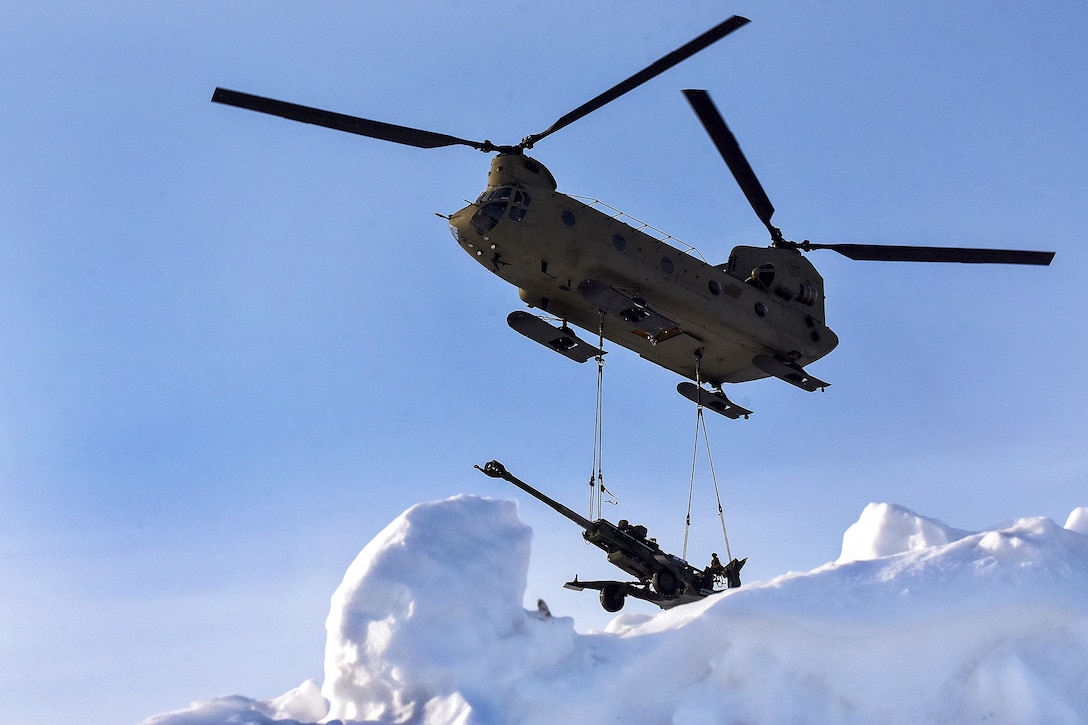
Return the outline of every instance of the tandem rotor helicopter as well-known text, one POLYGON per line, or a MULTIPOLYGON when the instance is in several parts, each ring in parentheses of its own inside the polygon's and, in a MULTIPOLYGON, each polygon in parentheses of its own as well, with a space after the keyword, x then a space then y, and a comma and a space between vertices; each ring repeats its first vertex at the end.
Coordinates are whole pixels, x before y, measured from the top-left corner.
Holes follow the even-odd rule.
POLYGON ((770 247, 737 246, 724 264, 714 265, 669 244, 609 207, 560 193, 549 169, 525 153, 543 139, 613 101, 747 24, 749 19, 733 16, 558 119, 547 129, 511 145, 500 145, 336 113, 216 87, 212 101, 421 149, 463 145, 494 155, 486 188, 476 201, 448 217, 452 234, 462 248, 488 270, 518 288, 521 300, 560 324, 522 310, 508 315, 511 328, 579 363, 601 355, 604 338, 694 382, 680 382, 678 391, 691 400, 733 419, 752 413, 727 399, 721 386, 774 376, 811 393, 830 385, 806 372, 804 366, 832 352, 839 339, 825 323, 823 278, 801 252, 828 248, 854 260, 1049 265, 1054 252, 859 244, 822 244, 788 241, 772 222, 774 207, 706 90, 684 90, 684 94, 757 215, 771 234, 770 247), (570 324, 599 336, 595 345, 577 336, 570 324))

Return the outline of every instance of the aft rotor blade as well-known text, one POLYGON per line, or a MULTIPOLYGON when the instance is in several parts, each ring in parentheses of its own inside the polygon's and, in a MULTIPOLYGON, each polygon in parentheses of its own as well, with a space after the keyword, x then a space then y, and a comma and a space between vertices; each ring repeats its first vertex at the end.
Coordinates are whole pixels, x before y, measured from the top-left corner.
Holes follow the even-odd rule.
POLYGON ((216 87, 211 100, 215 102, 282 117, 287 119, 401 144, 422 148, 436 148, 455 145, 465 145, 484 151, 494 150, 490 143, 467 140, 448 135, 361 118, 216 87))
POLYGON ((684 90, 684 94, 720 153, 758 217, 766 226, 776 241, 781 240, 781 232, 770 223, 774 212, 774 207, 746 158, 742 152, 737 142, 706 90, 684 90))
POLYGON ((589 101, 563 116, 544 132, 527 137, 520 145, 524 148, 530 148, 538 141, 565 127, 625 94, 704 49, 750 21, 740 16, 733 16, 660 59, 649 66, 589 101))
POLYGON ((1054 252, 1019 250, 881 245, 853 244, 814 244, 805 241, 799 247, 804 250, 819 249, 831 249, 853 260, 866 261, 891 261, 1002 264, 1037 265, 1049 265, 1055 255, 1054 252))

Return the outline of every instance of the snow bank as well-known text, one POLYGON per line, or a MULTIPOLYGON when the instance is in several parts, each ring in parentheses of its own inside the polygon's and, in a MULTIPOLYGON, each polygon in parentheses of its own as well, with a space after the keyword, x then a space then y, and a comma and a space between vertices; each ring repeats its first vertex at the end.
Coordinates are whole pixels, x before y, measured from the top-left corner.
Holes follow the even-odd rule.
POLYGON ((551 618, 522 607, 531 536, 512 503, 465 496, 411 508, 362 550, 334 595, 327 626, 325 681, 319 695, 313 682, 269 703, 237 697, 214 700, 147 721, 156 725, 206 725, 332 720, 402 723, 531 723, 626 721, 645 723, 884 723, 921 722, 1088 723, 1088 536, 1084 535, 1088 509, 1077 509, 1064 529, 1046 518, 1025 518, 999 530, 969 534, 891 504, 871 504, 845 534, 840 559, 810 572, 789 574, 662 613, 644 605, 615 619, 605 633, 577 635, 569 618, 551 618))
POLYGON ((308 680, 299 687, 269 702, 264 702, 238 695, 216 698, 212 700, 197 703, 185 710, 153 717, 145 721, 143 725, 265 725, 299 725, 303 722, 310 723, 322 719, 328 711, 328 704, 321 695, 319 686, 314 680, 308 680))
POLYGON ((512 715, 511 704, 490 697, 489 692, 515 690, 518 680, 569 655, 574 639, 573 619, 553 620, 542 626, 522 609, 532 531, 518 519, 516 503, 464 496, 442 502, 415 506, 392 523, 358 554, 334 595, 328 620, 323 694, 330 702, 330 717, 353 720, 450 722, 472 713, 490 722, 499 714, 512 715))
POLYGON ((1065 525, 1065 528, 1079 533, 1088 535, 1088 507, 1080 507, 1073 510, 1069 516, 1065 525))
POLYGON ((851 525, 844 534, 841 554, 837 562, 842 563, 858 560, 868 560, 905 552, 940 546, 962 538, 970 533, 948 527, 938 521, 922 517, 907 509, 887 503, 871 503, 863 511, 858 521, 851 525))

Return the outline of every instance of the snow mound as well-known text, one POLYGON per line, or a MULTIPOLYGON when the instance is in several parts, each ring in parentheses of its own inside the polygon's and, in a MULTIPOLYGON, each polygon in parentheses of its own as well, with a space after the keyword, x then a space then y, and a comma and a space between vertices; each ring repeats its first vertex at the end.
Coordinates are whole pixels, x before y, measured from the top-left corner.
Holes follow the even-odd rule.
POLYGON ((995 531, 966 533, 890 504, 871 504, 845 534, 841 558, 817 569, 752 584, 663 613, 639 604, 615 619, 605 633, 576 634, 570 618, 554 618, 522 607, 531 533, 518 519, 515 503, 465 497, 413 507, 381 532, 357 557, 334 595, 328 620, 323 701, 312 683, 270 703, 225 697, 147 721, 156 725, 200 725, 341 720, 389 723, 532 723, 626 721, 653 723, 891 723, 914 722, 1088 723, 1088 689, 1082 684, 1088 668, 1088 536, 1078 532, 1088 509, 1078 509, 1065 529, 1045 517, 1022 519, 995 531))
POLYGON ((1069 530, 1088 535, 1088 507, 1079 507, 1071 512, 1064 527, 1069 530))
POLYGON ((523 606, 532 531, 518 518, 516 503, 464 496, 437 503, 417 505, 403 514, 368 544, 353 562, 332 598, 332 607, 327 622, 324 695, 330 702, 329 717, 352 720, 452 722, 471 712, 491 722, 498 713, 510 714, 510 708, 486 693, 514 689, 517 680, 568 655, 574 640, 573 619, 549 621, 547 627, 533 627, 523 606))
POLYGON ((844 534, 839 563, 858 560, 867 560, 944 545, 964 537, 968 532, 953 529, 936 520, 923 517, 903 507, 886 503, 870 503, 863 511, 858 521, 851 525, 844 534))
POLYGON ((308 680, 298 687, 273 700, 265 702, 237 695, 222 697, 198 703, 185 710, 161 715, 146 720, 143 725, 301 725, 303 721, 310 723, 322 719, 328 711, 328 702, 321 696, 319 684, 312 680, 308 680))

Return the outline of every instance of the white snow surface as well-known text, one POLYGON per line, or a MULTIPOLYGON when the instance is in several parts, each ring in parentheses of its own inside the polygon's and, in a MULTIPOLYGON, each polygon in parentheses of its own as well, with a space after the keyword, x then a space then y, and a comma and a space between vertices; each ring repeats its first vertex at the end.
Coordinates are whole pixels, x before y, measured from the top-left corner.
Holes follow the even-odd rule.
POLYGON ((523 606, 531 537, 513 502, 462 496, 414 506, 395 520, 360 552, 333 596, 327 628, 324 685, 311 681, 269 702, 234 696, 196 703, 186 710, 152 717, 144 725, 204 725, 331 722, 424 723, 549 723, 574 722, 703 723, 1088 723, 1088 508, 1075 509, 1064 528, 1044 517, 1026 518, 988 532, 962 532, 893 504, 870 504, 844 535, 841 557, 819 568, 755 583, 653 616, 621 612, 602 633, 579 634, 571 618, 546 616, 523 606))

